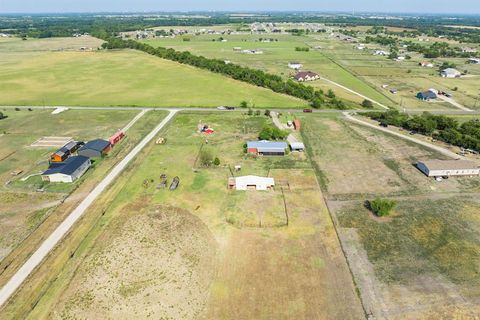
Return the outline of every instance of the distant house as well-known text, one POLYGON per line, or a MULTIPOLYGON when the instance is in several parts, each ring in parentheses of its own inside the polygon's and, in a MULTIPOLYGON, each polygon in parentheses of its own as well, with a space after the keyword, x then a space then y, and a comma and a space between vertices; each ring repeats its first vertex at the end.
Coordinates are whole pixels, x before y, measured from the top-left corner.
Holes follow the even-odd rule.
POLYGON ((428 68, 432 68, 434 67, 433 63, 427 61, 423 61, 419 63, 419 66, 428 68))
POLYGON ((440 73, 441 76, 445 78, 457 78, 461 77, 461 72, 453 68, 449 68, 442 70, 440 73))
POLYGON ((307 72, 298 72, 294 77, 294 79, 300 82, 314 81, 319 79, 320 77, 319 75, 315 73, 310 71, 305 71, 307 72))
POLYGON ((55 182, 59 182, 70 183, 81 177, 88 169, 92 163, 88 157, 80 156, 73 156, 60 163, 51 163, 49 168, 41 175, 43 181, 55 182))
POLYGON ((299 142, 292 142, 291 144, 290 142, 290 147, 292 151, 294 151, 303 152, 305 149, 305 147, 303 143, 299 142))
POLYGON ((468 58, 468 63, 473 64, 480 64, 480 58, 470 58, 469 60, 468 58))
POLYGON ((462 53, 477 53, 477 49, 469 47, 462 47, 461 49, 462 53))
POLYGON ((101 157, 107 154, 111 150, 111 146, 110 142, 102 139, 97 139, 88 142, 78 150, 78 154, 82 156, 88 157, 90 158, 101 157))
POLYGON ((388 56, 389 54, 389 53, 383 50, 375 50, 373 53, 373 55, 388 56))
POLYGON ((71 141, 65 145, 52 154, 51 153, 50 160, 52 162, 61 162, 65 161, 68 157, 78 150, 83 144, 83 142, 79 142, 71 141))
POLYGON ((417 164, 417 168, 429 177, 459 176, 469 176, 480 175, 480 168, 475 162, 467 160, 429 160, 427 161, 422 161, 417 164))
POLYGON ((273 178, 255 176, 249 175, 250 176, 232 177, 228 179, 228 185, 229 189, 242 190, 242 191, 249 190, 268 190, 274 188, 275 182, 273 178))
POLYGON ((239 52, 243 49, 240 47, 235 47, 234 46, 233 51, 238 52, 239 52))
POLYGON ((284 156, 288 147, 287 143, 283 142, 273 142, 265 140, 260 141, 251 141, 247 142, 247 152, 250 154, 266 155, 275 156, 284 156))
POLYGON ((125 137, 125 136, 124 132, 120 131, 119 131, 112 136, 109 139, 110 144, 113 146, 116 144, 125 137))
POLYGON ((302 68, 304 66, 301 63, 297 62, 290 62, 288 65, 289 68, 291 69, 298 70, 302 68))
POLYGON ((398 92, 398 90, 394 88, 390 89, 389 92, 393 94, 397 94, 398 92))
POLYGON ((406 57, 404 56, 397 56, 399 57, 395 58, 395 62, 396 60, 397 62, 406 60, 406 57))
POLYGON ((432 100, 437 99, 437 94, 434 92, 430 90, 426 91, 417 93, 417 98, 424 101, 428 101, 432 100))
POLYGON ((358 44, 355 48, 358 50, 364 50, 365 49, 365 45, 363 44, 358 44))

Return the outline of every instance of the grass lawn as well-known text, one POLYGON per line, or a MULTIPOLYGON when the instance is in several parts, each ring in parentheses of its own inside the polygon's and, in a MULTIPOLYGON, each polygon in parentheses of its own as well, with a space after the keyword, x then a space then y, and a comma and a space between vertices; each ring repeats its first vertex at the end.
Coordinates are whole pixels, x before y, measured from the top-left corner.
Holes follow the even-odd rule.
MULTIPOLYGON (((23 42, 19 52, 16 47, 10 51, 7 46, 18 42, 5 42, 0 48, 0 90, 5 93, 0 96, 0 105, 66 105, 105 106, 146 106, 169 107, 214 107, 222 105, 238 105, 244 100, 258 107, 292 108, 306 106, 307 102, 289 96, 277 94, 267 89, 257 87, 200 69, 157 58, 141 52, 128 50, 83 52, 77 51, 30 51, 25 48, 23 42)), ((31 46, 46 40, 27 40, 31 46)))

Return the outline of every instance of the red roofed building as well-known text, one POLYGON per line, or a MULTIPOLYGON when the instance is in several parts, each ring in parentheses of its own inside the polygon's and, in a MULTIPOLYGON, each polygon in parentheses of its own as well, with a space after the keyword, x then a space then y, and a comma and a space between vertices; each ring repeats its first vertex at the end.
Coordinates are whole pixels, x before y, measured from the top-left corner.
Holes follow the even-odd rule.
POLYGON ((109 141, 112 146, 119 142, 120 140, 124 138, 125 134, 121 131, 118 132, 109 138, 109 141))
POLYGON ((293 121, 293 125, 295 129, 296 130, 300 130, 301 126, 300 120, 296 119, 293 121))

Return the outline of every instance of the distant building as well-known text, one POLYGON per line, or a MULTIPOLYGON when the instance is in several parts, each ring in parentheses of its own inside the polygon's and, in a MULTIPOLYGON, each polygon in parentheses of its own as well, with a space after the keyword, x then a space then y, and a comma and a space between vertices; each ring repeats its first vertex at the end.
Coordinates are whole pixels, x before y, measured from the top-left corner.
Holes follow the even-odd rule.
POLYGON ((90 158, 101 157, 107 154, 111 151, 111 146, 110 142, 102 139, 97 139, 88 142, 78 150, 78 154, 82 156, 88 157, 90 158))
POLYGON ((273 178, 255 176, 249 175, 250 176, 232 177, 228 179, 228 185, 229 189, 242 190, 242 191, 249 190, 261 190, 265 191, 266 190, 273 189, 275 185, 275 182, 273 178))
POLYGON ((283 142, 273 142, 265 140, 260 141, 251 141, 247 142, 247 152, 250 154, 282 156, 286 154, 286 150, 288 147, 287 143, 283 142))
POLYGON ((373 54, 373 55, 388 56, 389 54, 389 53, 383 50, 375 50, 373 54))
POLYGON ((80 156, 73 156, 60 163, 51 163, 49 168, 41 175, 43 181, 56 182, 70 183, 81 177, 88 169, 92 163, 88 157, 80 156))
POLYGON ((83 144, 83 142, 79 142, 71 141, 65 145, 61 148, 56 151, 55 153, 51 154, 50 159, 51 162, 61 162, 65 161, 68 157, 78 150, 83 144))
POLYGON ((290 142, 290 147, 292 151, 296 151, 303 152, 305 149, 305 147, 303 143, 299 142, 292 142, 291 144, 290 142))
POLYGON ((461 77, 461 72, 453 68, 449 68, 442 70, 440 73, 441 76, 447 78, 457 78, 461 77))
POLYGON ((427 61, 423 61, 418 64, 422 67, 432 68, 434 67, 433 63, 427 61))
POLYGON ((294 79, 300 82, 305 82, 318 80, 320 77, 319 75, 315 73, 310 71, 305 71, 307 72, 298 72, 294 77, 294 79))
POLYGON ((297 62, 290 62, 288 65, 289 68, 291 69, 298 70, 302 68, 304 66, 301 63, 297 62))
POLYGON ((468 63, 473 64, 480 64, 480 58, 470 58, 469 60, 468 58, 468 63))
POLYGON ((296 119, 293 122, 294 129, 296 130, 300 130, 301 128, 301 124, 300 120, 296 119))
POLYGON ((437 98, 437 94, 435 92, 428 90, 429 91, 419 92, 416 97, 421 100, 426 101, 432 100, 437 98))
POLYGON ((110 144, 113 146, 122 140, 125 136, 124 132, 120 131, 119 131, 112 136, 109 139, 110 144))
POLYGON ((466 160, 429 160, 427 161, 422 161, 417 164, 417 168, 429 177, 460 176, 469 176, 480 175, 480 168, 475 162, 466 160))
POLYGON ((469 47, 462 47, 461 49, 462 53, 477 53, 477 49, 469 47))

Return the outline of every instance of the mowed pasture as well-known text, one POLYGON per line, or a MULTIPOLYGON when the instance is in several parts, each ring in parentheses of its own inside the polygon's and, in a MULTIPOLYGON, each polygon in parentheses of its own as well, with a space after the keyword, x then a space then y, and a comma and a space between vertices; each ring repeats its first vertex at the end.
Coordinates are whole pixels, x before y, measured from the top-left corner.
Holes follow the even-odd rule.
MULTIPOLYGON (((392 101, 337 63, 331 57, 324 55, 322 50, 313 49, 320 44, 315 38, 304 36, 265 34, 243 34, 241 35, 221 35, 227 42, 218 41, 219 35, 184 36, 190 38, 190 41, 183 41, 183 37, 150 39, 143 41, 151 45, 172 48, 182 51, 188 51, 211 58, 229 60, 234 63, 251 67, 282 76, 286 79, 295 75, 295 71, 288 68, 288 62, 299 62, 303 64, 303 70, 310 70, 330 80, 334 81, 386 105, 391 105, 392 101), (245 49, 261 49, 264 54, 247 54, 233 51, 236 46, 245 49), (300 52, 295 50, 296 47, 310 47, 310 52, 300 52), (259 39, 275 39, 270 42, 263 42, 259 39)), ((353 102, 357 106, 364 99, 337 86, 331 84, 323 80, 318 80, 307 84, 316 88, 323 89, 326 93, 330 88, 340 97, 353 102)))
POLYGON ((83 255, 76 258, 78 262, 65 265, 59 279, 37 304, 30 318, 90 317, 94 314, 125 319, 134 317, 206 319, 288 319, 293 317, 312 319, 362 319, 364 315, 313 170, 307 161, 292 153, 282 158, 265 157, 256 159, 244 156, 243 147, 244 140, 254 139, 268 118, 229 113, 189 113, 179 115, 161 136, 168 138, 165 145, 151 145, 124 178, 125 185, 119 190, 99 222, 97 233, 88 235, 89 242, 82 245, 83 255), (241 175, 254 174, 288 180, 290 187, 284 186, 283 195, 279 185, 274 191, 262 192, 250 191, 246 192, 227 190, 227 178, 231 175, 229 167, 242 165, 241 175), (195 163, 201 147, 222 161, 219 167, 204 168, 195 163), (175 191, 156 188, 161 173, 167 173, 169 182, 175 176, 180 177, 180 187, 175 191), (208 136, 208 144, 202 145, 207 138, 196 131, 199 123, 205 123, 215 129, 215 134, 208 136), (285 204, 288 209, 289 225, 285 225, 285 204), (259 220, 270 223, 258 224, 259 220))
POLYGON ((107 138, 128 123, 139 111, 91 110, 70 110, 53 116, 50 110, 16 111, 12 109, 1 110, 9 117, 0 121, 0 197, 2 204, 0 211, 0 261, 43 222, 46 217, 53 213, 62 202, 74 202, 82 198, 83 194, 71 193, 87 181, 87 184, 98 179, 108 170, 117 156, 137 142, 155 124, 164 116, 159 112, 149 112, 136 123, 141 127, 133 126, 124 141, 116 147, 106 161, 97 160, 93 167, 80 179, 72 184, 53 183, 49 184, 43 184, 39 175, 28 178, 31 174, 37 174, 47 169, 50 154, 58 148, 51 147, 30 147, 31 143, 41 137, 54 135, 59 133, 70 136, 79 141, 84 141, 96 138, 107 138), (41 186, 45 192, 36 192, 41 186), (18 175, 11 175, 15 171, 22 172, 18 175))
POLYGON ((480 248, 478 234, 480 223, 474 213, 479 211, 480 177, 451 178, 440 183, 423 175, 414 165, 418 160, 435 159, 445 159, 442 155, 414 144, 374 130, 349 123, 336 115, 303 116, 304 136, 323 188, 329 207, 337 220, 339 233, 367 312, 379 318, 399 319, 408 318, 469 318, 478 313, 480 294, 478 290, 480 248), (390 217, 376 218, 365 206, 365 201, 377 198, 395 199, 399 204, 390 217))
MULTIPOLYGON (((131 50, 82 52, 77 50, 69 51, 45 51, 44 47, 58 48, 61 44, 43 40, 28 40, 20 45, 14 41, 3 42, 0 47, 0 90, 4 93, 0 98, 0 105, 37 105, 128 106, 173 107, 214 107, 222 105, 239 105, 241 101, 247 101, 251 106, 277 108, 293 108, 306 106, 308 102, 288 96, 277 94, 267 89, 257 87, 216 74, 207 71, 165 60, 140 52, 131 50), (29 50, 30 46, 39 50, 29 50)), ((65 46, 69 45, 71 41, 68 37, 65 41, 65 46)))

